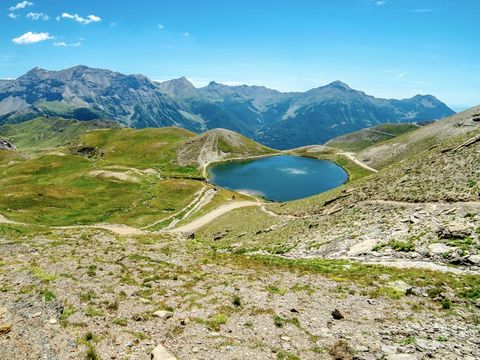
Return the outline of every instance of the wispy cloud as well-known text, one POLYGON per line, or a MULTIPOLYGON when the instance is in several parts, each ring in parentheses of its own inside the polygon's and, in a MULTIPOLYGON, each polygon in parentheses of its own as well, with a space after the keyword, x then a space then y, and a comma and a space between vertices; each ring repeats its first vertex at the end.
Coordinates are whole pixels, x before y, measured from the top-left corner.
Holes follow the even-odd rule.
POLYGON ((36 33, 31 32, 27 32, 27 33, 13 39, 12 38, 12 42, 18 45, 24 45, 36 43, 41 42, 47 40, 53 39, 53 36, 46 32, 36 33))
POLYGON ((399 78, 403 78, 409 73, 405 72, 400 72, 402 73, 398 73, 397 76, 399 78))
POLYGON ((377 6, 381 6, 386 4, 388 2, 385 0, 376 0, 375 3, 377 6))
POLYGON ((18 15, 13 13, 9 13, 7 16, 12 19, 16 19, 18 16, 18 15))
POLYGON ((61 16, 57 17, 57 20, 60 20, 61 18, 66 19, 70 19, 85 25, 96 22, 100 22, 102 20, 99 16, 93 15, 89 15, 85 18, 80 16, 77 14, 63 13, 61 16))
POLYGON ((53 46, 58 47, 77 47, 81 46, 81 42, 71 43, 67 43, 63 41, 60 41, 53 43, 53 46))
POLYGON ((14 11, 26 8, 27 7, 34 5, 34 3, 32 2, 27 1, 23 1, 21 2, 16 4, 16 5, 9 8, 10 11, 14 11))
POLYGON ((45 14, 40 12, 40 13, 31 12, 27 14, 26 17, 31 19, 34 20, 49 20, 50 18, 49 16, 45 14))
POLYGON ((437 11, 436 9, 413 9, 408 12, 415 13, 429 13, 437 11))
POLYGON ((160 30, 164 30, 165 29, 164 25, 160 24, 157 25, 157 26, 160 30))
POLYGON ((190 33, 188 32, 184 32, 182 35, 185 37, 189 37, 190 35, 190 33))

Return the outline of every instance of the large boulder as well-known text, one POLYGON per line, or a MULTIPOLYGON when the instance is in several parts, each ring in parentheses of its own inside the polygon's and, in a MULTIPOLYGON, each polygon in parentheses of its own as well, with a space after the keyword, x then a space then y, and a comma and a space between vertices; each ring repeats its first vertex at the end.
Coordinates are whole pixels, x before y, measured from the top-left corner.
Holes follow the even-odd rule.
POLYGON ((16 148, 11 141, 4 139, 0 139, 0 150, 7 150, 12 151, 16 150, 16 148))

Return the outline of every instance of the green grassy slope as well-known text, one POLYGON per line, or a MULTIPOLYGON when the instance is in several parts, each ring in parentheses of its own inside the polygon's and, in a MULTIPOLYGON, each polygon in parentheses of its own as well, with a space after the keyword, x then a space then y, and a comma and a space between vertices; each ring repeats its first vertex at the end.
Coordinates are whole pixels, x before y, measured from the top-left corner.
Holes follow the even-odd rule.
MULTIPOLYGON (((90 224, 102 222, 124 224, 141 227, 163 219, 180 211, 194 199, 198 191, 204 186, 202 169, 196 164, 179 164, 178 153, 187 141, 197 138, 194 133, 178 128, 166 128, 132 129, 125 128, 86 130, 82 123, 62 120, 45 119, 31 122, 35 131, 52 129, 57 121, 66 128, 55 135, 39 136, 32 140, 34 134, 28 126, 19 128, 7 127, 21 145, 21 149, 29 149, 28 157, 22 156, 22 152, 0 152, 0 213, 16 221, 48 225, 90 224)), ((244 142, 240 144, 220 140, 214 145, 222 148, 225 154, 242 154, 244 142)), ((257 155, 255 148, 265 149, 259 145, 249 141, 251 154, 257 155)))
POLYGON ((45 150, 49 150, 70 144, 87 131, 104 128, 116 128, 120 126, 117 123, 108 121, 95 120, 87 121, 69 120, 60 118, 39 118, 19 124, 0 126, 0 136, 10 139, 16 145, 19 150, 27 152, 33 152, 45 150))
POLYGON ((193 138, 195 134, 187 130, 179 128, 168 127, 166 128, 130 129, 129 128, 106 130, 102 130, 86 133, 79 138, 73 148, 84 147, 89 147, 97 149, 103 152, 103 156, 98 159, 98 166, 110 166, 115 165, 130 166, 143 169, 154 167, 161 170, 163 176, 190 176, 194 177, 200 175, 195 166, 182 166, 177 163, 177 149, 179 145, 186 140, 193 138))

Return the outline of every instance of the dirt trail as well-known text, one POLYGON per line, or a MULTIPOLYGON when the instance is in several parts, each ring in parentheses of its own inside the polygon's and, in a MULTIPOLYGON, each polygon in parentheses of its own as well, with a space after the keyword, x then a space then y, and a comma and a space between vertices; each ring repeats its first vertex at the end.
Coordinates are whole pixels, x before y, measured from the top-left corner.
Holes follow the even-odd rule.
POLYGON ((168 230, 173 228, 180 222, 187 219, 194 213, 198 211, 212 201, 216 193, 216 189, 207 189, 203 194, 193 206, 180 218, 173 219, 171 223, 164 230, 168 230))
MULTIPOLYGON (((66 226, 50 227, 53 229, 60 229, 64 230, 73 229, 92 228, 103 229, 108 230, 120 235, 140 235, 146 233, 140 229, 132 227, 126 225, 116 224, 96 224, 94 225, 82 225, 66 226)), ((23 223, 10 220, 0 214, 0 223, 7 224, 22 225, 27 226, 32 224, 23 223)))
POLYGON ((379 171, 369 166, 356 158, 354 153, 348 152, 342 152, 338 154, 340 154, 345 156, 349 159, 354 162, 358 165, 370 171, 375 173, 379 171))
POLYGON ((480 275, 480 272, 471 270, 466 270, 453 267, 449 266, 426 261, 421 261, 398 259, 392 259, 370 260, 360 260, 357 258, 347 258, 345 259, 358 261, 364 264, 379 265, 398 268, 402 269, 413 268, 429 270, 442 272, 447 273, 452 273, 458 275, 465 275, 469 274, 476 275, 480 275))
POLYGON ((6 224, 10 224, 25 225, 25 224, 18 222, 13 221, 8 219, 2 215, 0 213, 0 223, 6 224))
POLYGON ((174 218, 190 207, 194 207, 200 200, 203 197, 205 192, 207 188, 208 187, 204 185, 196 194, 196 197, 184 208, 183 208, 179 211, 165 218, 163 218, 151 224, 142 227, 143 230, 146 230, 159 224, 160 223, 167 221, 174 218))
POLYGON ((185 232, 192 232, 200 228, 214 220, 219 217, 235 209, 251 206, 259 206, 262 204, 258 202, 248 201, 238 201, 240 202, 228 203, 220 206, 210 212, 195 220, 187 224, 174 229, 170 230, 170 232, 178 233, 185 232))

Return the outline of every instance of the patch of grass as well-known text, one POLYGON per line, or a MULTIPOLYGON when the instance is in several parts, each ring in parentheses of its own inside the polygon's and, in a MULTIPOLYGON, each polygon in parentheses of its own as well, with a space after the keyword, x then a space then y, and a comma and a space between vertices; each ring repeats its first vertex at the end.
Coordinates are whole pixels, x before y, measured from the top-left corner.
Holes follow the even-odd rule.
POLYGON ((128 320, 124 318, 114 318, 112 321, 113 324, 121 326, 127 326, 128 324, 128 320))
POLYGON ((451 300, 444 298, 441 302, 442 309, 446 310, 450 309, 452 305, 450 301, 451 300))
POLYGON ((218 313, 207 319, 196 318, 195 320, 199 323, 207 326, 208 329, 212 331, 216 331, 216 332, 220 331, 221 326, 227 323, 229 318, 228 319, 228 315, 222 313, 218 313))
POLYGON ((405 338, 404 338, 399 341, 400 344, 403 345, 412 345, 416 343, 416 338, 412 336, 410 336, 405 338))
POLYGON ((56 297, 56 295, 51 291, 47 289, 43 291, 43 297, 44 301, 48 302, 54 300, 56 297))
POLYGON ((102 360, 100 356, 98 354, 93 346, 89 346, 85 354, 85 359, 88 360, 102 360))
POLYGON ((273 321, 275 326, 281 328, 287 323, 287 320, 284 318, 278 315, 274 315, 273 317, 273 321))
POLYGON ((275 285, 271 284, 266 287, 266 290, 272 294, 281 295, 285 295, 287 291, 287 289, 278 287, 275 285))
POLYGON ((240 307, 242 306, 242 302, 240 297, 241 296, 235 295, 232 301, 233 305, 236 307, 240 307))
POLYGON ((56 279, 56 276, 52 274, 49 273, 42 268, 38 266, 33 266, 32 268, 31 266, 31 271, 34 277, 43 282, 47 283, 52 281, 56 279))
POLYGON ((301 360, 301 358, 297 355, 293 353, 283 350, 278 350, 277 352, 276 359, 279 360, 301 360))
POLYGON ((85 312, 85 315, 89 317, 99 317, 104 315, 104 311, 100 309, 89 306, 89 308, 88 306, 85 312))

